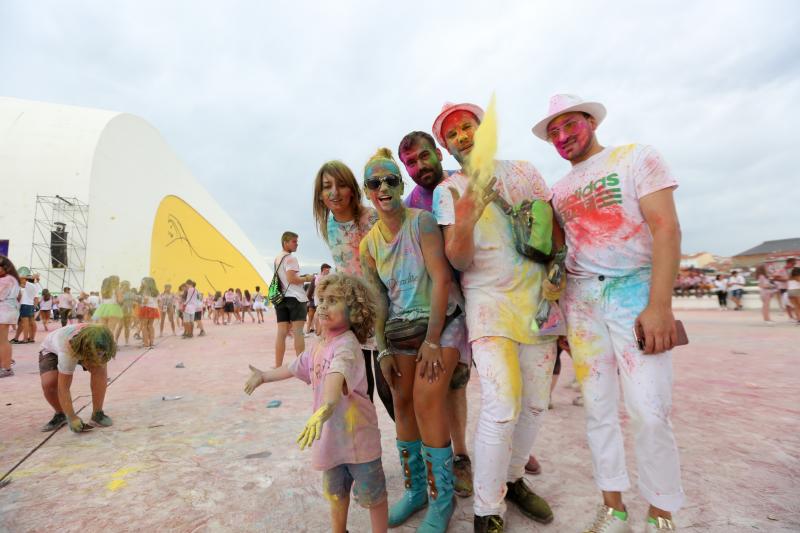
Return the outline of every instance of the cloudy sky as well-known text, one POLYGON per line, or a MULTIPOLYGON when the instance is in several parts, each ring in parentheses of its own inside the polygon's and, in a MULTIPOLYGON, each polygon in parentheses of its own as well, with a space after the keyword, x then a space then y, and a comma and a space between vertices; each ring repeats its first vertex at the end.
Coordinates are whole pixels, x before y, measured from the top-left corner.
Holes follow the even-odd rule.
POLYGON ((532 160, 551 185, 569 168, 552 147, 532 136, 529 127, 543 116, 551 93, 568 92, 604 102, 610 114, 597 133, 603 145, 638 142, 656 145, 681 181, 676 196, 684 234, 683 251, 733 254, 767 240, 800 236, 798 176, 795 159, 800 145, 800 4, 795 0, 664 2, 620 1, 381 2, 374 1, 304 2, 154 2, 31 2, 0 0, 0 95, 128 112, 143 117, 157 128, 198 179, 241 226, 266 257, 274 253, 285 228, 301 234, 299 254, 304 265, 330 259, 326 248, 315 232, 311 208, 313 177, 326 159, 343 159, 359 177, 365 161, 380 145, 395 150, 405 132, 430 129, 444 101, 486 103, 495 91, 499 118, 499 158, 532 160))

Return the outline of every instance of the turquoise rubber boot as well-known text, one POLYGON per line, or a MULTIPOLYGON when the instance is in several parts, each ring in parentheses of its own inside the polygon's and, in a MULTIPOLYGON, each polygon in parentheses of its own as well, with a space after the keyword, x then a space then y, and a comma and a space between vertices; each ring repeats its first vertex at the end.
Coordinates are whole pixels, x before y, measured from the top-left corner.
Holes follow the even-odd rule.
POLYGON ((451 447, 433 448, 422 445, 422 455, 426 466, 429 494, 428 509, 421 525, 417 530, 418 533, 442 533, 446 531, 451 517, 454 511, 453 466, 453 456, 451 447))
POLYGON ((425 467, 421 453, 421 441, 419 440, 409 442, 397 440, 396 443, 398 450, 404 478, 405 490, 401 499, 391 506, 389 512, 388 527, 395 527, 401 525, 412 515, 426 506, 428 502, 426 491, 426 484, 425 467))

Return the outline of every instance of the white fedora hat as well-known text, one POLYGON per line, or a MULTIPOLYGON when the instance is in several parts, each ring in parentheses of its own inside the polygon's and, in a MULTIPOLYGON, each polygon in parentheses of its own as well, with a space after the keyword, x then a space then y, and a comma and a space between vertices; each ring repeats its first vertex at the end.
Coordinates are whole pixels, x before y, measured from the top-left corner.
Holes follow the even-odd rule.
POLYGON ((543 140, 547 141, 547 126, 553 119, 560 115, 571 112, 583 112, 592 116, 598 125, 602 122, 606 115, 606 108, 600 102, 584 102, 579 96, 568 94, 558 94, 551 97, 549 102, 548 115, 533 126, 532 130, 533 134, 543 140))
POLYGON ((447 147, 446 142, 441 131, 444 120, 452 113, 458 111, 466 111, 471 113, 476 116, 478 123, 482 121, 484 113, 482 109, 476 105, 468 103, 454 104, 447 101, 443 106, 441 111, 435 120, 432 129, 432 133, 441 146, 446 149, 447 147))

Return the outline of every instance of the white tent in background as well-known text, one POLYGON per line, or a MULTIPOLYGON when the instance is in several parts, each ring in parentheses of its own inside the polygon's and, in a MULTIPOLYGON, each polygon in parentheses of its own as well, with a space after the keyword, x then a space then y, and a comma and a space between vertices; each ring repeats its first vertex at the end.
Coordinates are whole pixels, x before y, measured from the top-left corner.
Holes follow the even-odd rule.
MULTIPOLYGON (((103 278, 114 273, 136 285, 143 276, 152 275, 160 286, 169 282, 175 286, 188 278, 195 279, 201 291, 260 285, 264 288, 272 270, 262 266, 261 255, 238 226, 196 180, 169 147, 156 129, 140 118, 129 114, 0 97, 0 243, 7 242, 9 256, 16 265, 37 267, 42 260, 33 248, 42 238, 40 228, 68 218, 70 198, 87 205, 88 216, 84 228, 66 226, 71 256, 71 270, 81 266, 79 288, 90 290, 99 289, 103 278), (55 199, 55 213, 37 214, 37 195, 55 199), (67 200, 62 206, 57 196, 67 200)), ((60 291, 59 269, 52 269, 49 281, 51 291, 60 291)))

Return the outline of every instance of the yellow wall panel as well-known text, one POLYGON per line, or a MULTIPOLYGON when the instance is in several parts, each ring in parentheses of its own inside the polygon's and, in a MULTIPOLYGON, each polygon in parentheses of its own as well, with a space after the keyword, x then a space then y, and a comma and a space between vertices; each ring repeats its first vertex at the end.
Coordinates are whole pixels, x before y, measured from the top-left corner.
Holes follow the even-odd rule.
POLYGON ((264 293, 268 285, 251 264, 234 246, 191 206, 177 196, 169 195, 163 198, 156 213, 151 241, 150 272, 161 290, 166 283, 172 284, 174 290, 188 279, 195 280, 198 289, 205 294, 224 291, 229 287, 247 289, 253 294, 255 286, 260 286, 264 293))

